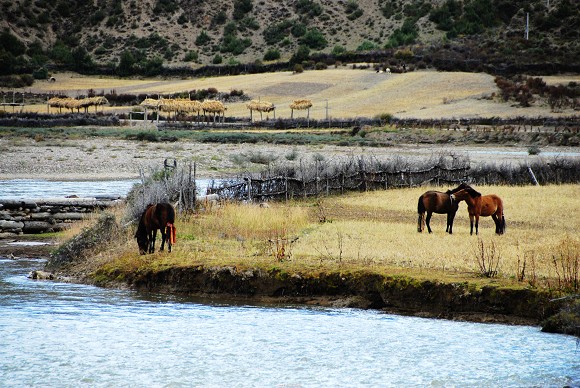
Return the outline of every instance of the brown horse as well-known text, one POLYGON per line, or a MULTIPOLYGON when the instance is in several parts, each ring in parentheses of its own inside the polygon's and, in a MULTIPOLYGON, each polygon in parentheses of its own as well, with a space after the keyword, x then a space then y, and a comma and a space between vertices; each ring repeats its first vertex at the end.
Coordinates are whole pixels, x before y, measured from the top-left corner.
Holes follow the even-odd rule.
POLYGON ((465 201, 468 206, 468 210, 470 221, 470 234, 473 234, 474 218, 475 220, 475 224, 476 236, 478 233, 478 224, 480 216, 486 217, 491 216, 494 221, 496 228, 495 233, 500 235, 505 233, 506 225, 503 209, 503 203, 500 197, 494 194, 488 195, 482 195, 472 188, 468 188, 455 192, 452 196, 458 202, 465 201))
POLYGON ((443 193, 438 191, 427 191, 419 197, 418 204, 418 232, 422 232, 426 225, 429 233, 433 233, 430 227, 430 220, 433 213, 442 214, 447 214, 447 221, 446 232, 452 234, 453 221, 458 208, 459 203, 454 200, 450 195, 469 186, 467 184, 463 183, 456 188, 443 193), (425 213, 427 213, 426 219, 425 217, 425 213))
POLYGON ((160 251, 164 251, 164 245, 167 240, 168 252, 171 252, 172 246, 175 242, 176 230, 174 225, 175 219, 175 212, 173 207, 167 203, 149 204, 141 217, 135 236, 138 243, 140 254, 153 253, 155 250, 155 242, 158 229, 161 232, 162 240, 160 251))

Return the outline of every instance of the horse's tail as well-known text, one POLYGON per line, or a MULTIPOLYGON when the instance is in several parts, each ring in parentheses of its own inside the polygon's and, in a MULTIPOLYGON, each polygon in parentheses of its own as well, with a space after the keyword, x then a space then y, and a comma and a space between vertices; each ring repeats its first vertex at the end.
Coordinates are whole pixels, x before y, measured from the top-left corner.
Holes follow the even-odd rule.
POLYGON ((502 215, 500 223, 500 230, 503 235, 506 231, 507 223, 506 225, 505 217, 502 212, 502 215))
POLYGON ((167 214, 166 235, 168 236, 169 240, 172 245, 175 244, 176 240, 176 229, 174 224, 175 222, 175 211, 173 207, 169 204, 168 203, 167 210, 167 214))
POLYGON ((424 220, 426 209, 423 200, 423 198, 422 194, 419 198, 418 203, 418 223, 417 228, 418 232, 422 232, 424 228, 424 226, 425 218, 424 220))
POLYGON ((168 240, 173 246, 176 242, 176 228, 174 224, 169 222, 166 225, 166 235, 168 239, 168 240))

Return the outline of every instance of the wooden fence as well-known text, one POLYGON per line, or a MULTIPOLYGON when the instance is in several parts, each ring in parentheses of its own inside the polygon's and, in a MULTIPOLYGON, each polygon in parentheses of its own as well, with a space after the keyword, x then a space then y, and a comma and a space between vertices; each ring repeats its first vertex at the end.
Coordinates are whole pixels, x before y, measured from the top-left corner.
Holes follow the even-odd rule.
POLYGON ((211 186, 207 191, 218 195, 222 199, 261 201, 272 200, 285 200, 337 194, 352 191, 366 191, 426 185, 443 186, 454 186, 461 182, 467 182, 473 184, 512 185, 580 183, 580 158, 569 158, 536 163, 529 165, 481 165, 471 168, 468 162, 464 161, 454 166, 447 166, 443 161, 428 168, 413 168, 395 169, 392 164, 383 166, 365 163, 360 160, 348 162, 338 166, 315 167, 306 172, 293 170, 289 170, 284 173, 272 174, 266 171, 259 177, 248 176, 221 182, 219 186, 211 186))
POLYGON ((407 187, 411 187, 424 184, 432 184, 436 185, 447 184, 454 185, 467 179, 468 166, 449 168, 439 165, 424 170, 378 170, 366 168, 364 164, 359 164, 358 168, 349 168, 345 167, 333 172, 323 172, 310 177, 298 177, 288 174, 264 177, 244 177, 237 181, 229 181, 218 187, 209 188, 210 192, 218 194, 221 198, 241 200, 261 201, 270 200, 284 200, 324 195, 339 194, 350 191, 361 191, 407 187))

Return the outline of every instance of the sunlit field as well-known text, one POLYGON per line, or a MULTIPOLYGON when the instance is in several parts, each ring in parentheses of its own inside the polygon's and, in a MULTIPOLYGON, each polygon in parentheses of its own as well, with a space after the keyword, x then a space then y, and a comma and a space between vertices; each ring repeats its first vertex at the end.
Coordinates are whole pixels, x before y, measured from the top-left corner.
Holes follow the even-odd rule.
POLYGON ((514 187, 476 187, 483 194, 495 193, 504 200, 507 234, 497 237, 492 218, 480 218, 479 236, 469 234, 469 219, 465 202, 461 204, 455 220, 453 236, 445 233, 445 216, 435 214, 431 220, 432 234, 417 232, 417 200, 422 193, 435 187, 427 187, 360 193, 301 202, 271 203, 265 207, 254 204, 223 204, 189 216, 182 215, 177 221, 178 239, 173 252, 139 256, 136 243, 130 234, 121 248, 121 256, 108 263, 107 267, 127 271, 142 267, 157 269, 173 266, 235 266, 239 269, 250 268, 279 268, 300 273, 316 273, 328 271, 369 271, 385 274, 398 274, 443 281, 490 280, 483 275, 482 260, 493 282, 511 283, 518 282, 523 286, 559 288, 566 275, 566 270, 578 269, 580 242, 578 235, 580 207, 580 185, 543 186, 514 187))
MULTIPOLYGON (((19 90, 36 93, 54 93, 75 97, 86 95, 90 89, 97 93, 144 94, 156 99, 161 94, 177 96, 195 90, 214 88, 221 92, 228 93, 233 90, 241 90, 249 98, 272 102, 276 107, 276 118, 291 118, 290 105, 294 99, 311 98, 313 105, 308 116, 312 119, 370 117, 387 113, 400 117, 427 118, 487 117, 556 116, 573 114, 573 111, 556 113, 550 111, 549 107, 534 106, 524 109, 490 98, 499 92, 492 75, 482 73, 444 72, 424 70, 400 74, 376 73, 372 68, 364 70, 354 69, 350 65, 336 68, 301 73, 283 72, 216 77, 173 79, 123 79, 101 76, 83 76, 72 73, 55 74, 56 82, 38 81, 30 88, 19 90)), ((249 117, 249 111, 246 106, 247 101, 226 103, 227 109, 226 116, 249 117)), ((564 77, 545 77, 548 83, 580 82, 580 77, 571 75, 564 77)), ((100 106, 98 111, 113 112, 129 112, 133 107, 100 106)), ((25 105, 24 111, 47 113, 47 104, 25 105)), ((296 111, 293 117, 306 117, 306 111, 296 111)), ((53 107, 54 114, 59 111, 53 107)))

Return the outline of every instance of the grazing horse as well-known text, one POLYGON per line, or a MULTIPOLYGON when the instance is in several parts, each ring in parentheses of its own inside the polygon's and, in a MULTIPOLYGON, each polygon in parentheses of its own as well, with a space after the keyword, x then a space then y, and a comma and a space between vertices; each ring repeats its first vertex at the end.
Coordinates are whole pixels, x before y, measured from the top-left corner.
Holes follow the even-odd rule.
POLYGON ((173 243, 175 243, 176 231, 174 224, 175 220, 175 212, 173 207, 167 203, 149 204, 141 217, 135 236, 138 243, 140 254, 153 253, 155 250, 155 242, 158 229, 161 232, 162 240, 160 251, 164 251, 164 245, 167 240, 168 252, 171 252, 173 243))
POLYGON ((496 227, 495 233, 500 235, 505 233, 506 225, 503 209, 503 203, 500 197, 494 194, 488 195, 482 195, 472 188, 467 188, 456 192, 451 195, 458 202, 465 201, 468 206, 468 210, 470 221, 470 234, 473 234, 474 218, 475 220, 475 224, 476 236, 478 233, 478 224, 480 216, 486 217, 491 215, 496 227))
POLYGON ((427 191, 419 197, 418 204, 418 232, 422 232, 426 225, 429 233, 433 233, 430 227, 430 220, 433 213, 442 214, 447 214, 447 221, 446 232, 452 234, 453 221, 458 208, 459 202, 455 201, 451 194, 463 189, 469 187, 467 184, 463 183, 456 188, 445 193, 437 191, 427 191), (425 219, 425 212, 427 215, 425 219))

